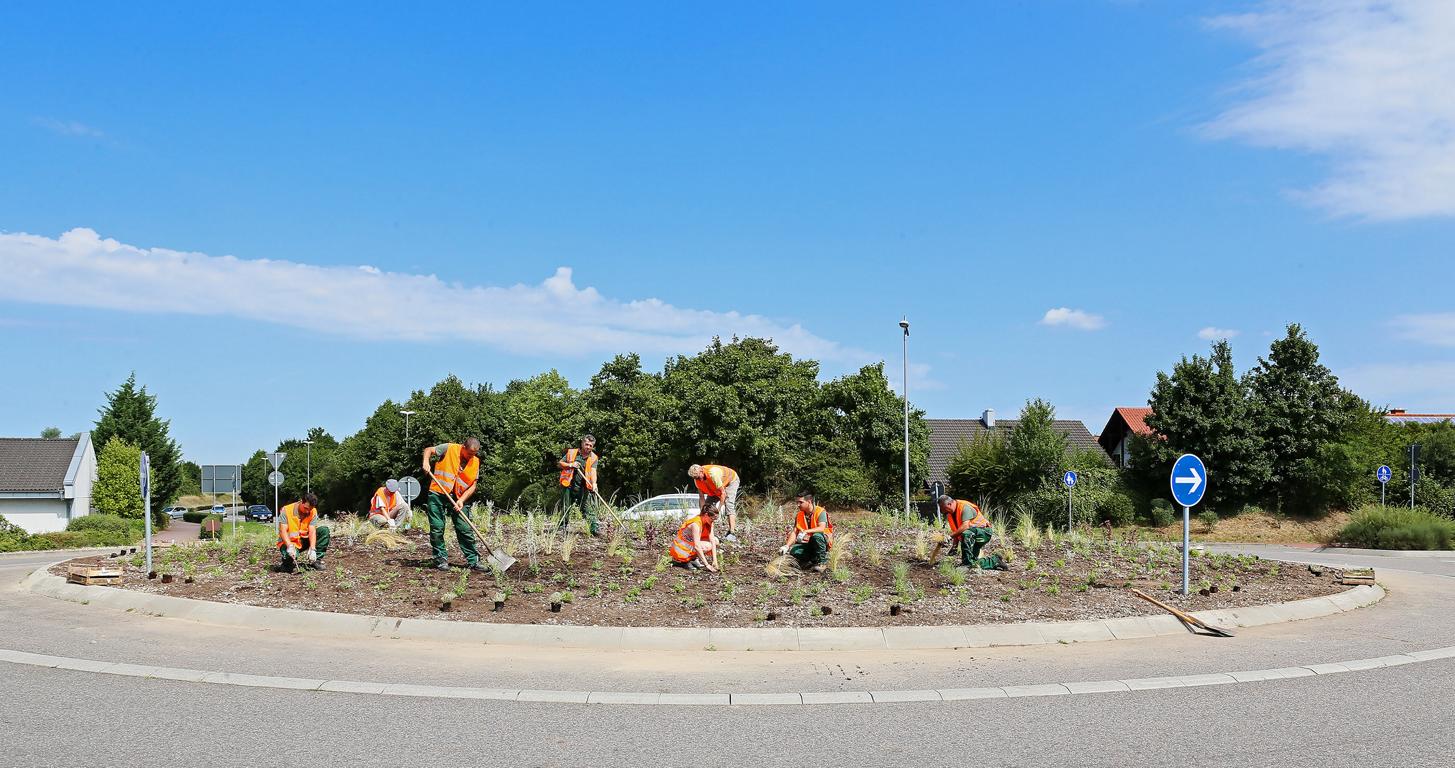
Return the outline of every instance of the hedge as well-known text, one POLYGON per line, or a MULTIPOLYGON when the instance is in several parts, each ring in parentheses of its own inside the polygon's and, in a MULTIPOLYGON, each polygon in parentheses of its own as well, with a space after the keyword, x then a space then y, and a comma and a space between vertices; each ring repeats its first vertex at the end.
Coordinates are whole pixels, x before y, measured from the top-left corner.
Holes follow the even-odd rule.
POLYGON ((127 546, 133 544, 143 536, 143 521, 127 519, 112 515, 93 514, 71 520, 65 531, 36 534, 32 535, 0 516, 0 551, 34 551, 91 547, 127 546))
POLYGON ((1450 550, 1455 542, 1455 520, 1431 512, 1425 508, 1385 507, 1369 505, 1358 510, 1350 521, 1336 536, 1336 542, 1348 546, 1364 548, 1402 550, 1450 550))

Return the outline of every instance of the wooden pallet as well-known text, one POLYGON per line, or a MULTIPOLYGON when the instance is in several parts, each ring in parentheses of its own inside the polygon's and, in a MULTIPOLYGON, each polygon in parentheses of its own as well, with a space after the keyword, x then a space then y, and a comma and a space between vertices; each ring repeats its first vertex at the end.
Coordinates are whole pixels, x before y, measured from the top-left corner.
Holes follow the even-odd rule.
POLYGON ((1375 574, 1372 568, 1365 569, 1352 569, 1344 571, 1341 576, 1339 583, 1343 585, 1371 585, 1375 584, 1375 574))
POLYGON ((102 585, 113 586, 118 585, 122 582, 123 574, 121 570, 117 568, 101 566, 79 565, 68 568, 68 582, 85 585, 102 585))

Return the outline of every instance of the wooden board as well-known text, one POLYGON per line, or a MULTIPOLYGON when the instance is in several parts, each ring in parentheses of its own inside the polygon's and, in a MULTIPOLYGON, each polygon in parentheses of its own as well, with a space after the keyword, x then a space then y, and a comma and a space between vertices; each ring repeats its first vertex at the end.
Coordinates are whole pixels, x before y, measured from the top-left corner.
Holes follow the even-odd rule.
POLYGON ((68 576, 68 582, 85 585, 94 585, 115 586, 122 584, 122 575, 106 576, 91 576, 73 573, 68 576))

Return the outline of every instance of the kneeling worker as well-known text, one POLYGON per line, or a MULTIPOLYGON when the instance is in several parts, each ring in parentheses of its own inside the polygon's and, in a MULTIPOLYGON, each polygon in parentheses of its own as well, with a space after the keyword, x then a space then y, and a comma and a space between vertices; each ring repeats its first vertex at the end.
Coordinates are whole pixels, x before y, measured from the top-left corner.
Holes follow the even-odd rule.
POLYGON ((281 556, 281 570, 292 573, 298 566, 302 557, 302 567, 317 569, 326 553, 330 539, 329 527, 316 525, 316 496, 310 492, 304 494, 299 501, 282 507, 278 527, 279 538, 278 545, 281 556))
POLYGON ((705 568, 711 572, 718 572, 717 561, 718 541, 712 530, 714 521, 717 517, 720 501, 715 498, 709 498, 699 515, 686 519, 680 527, 669 549, 669 553, 676 566, 694 570, 705 568), (710 553, 711 561, 706 558, 710 553))
POLYGON ((797 495, 798 506, 795 526, 780 552, 793 556, 801 569, 811 568, 816 572, 823 572, 826 568, 828 553, 833 541, 833 527, 825 508, 815 505, 812 493, 804 492, 797 495))
POLYGON ((1007 570, 1003 560, 999 555, 980 558, 980 553, 984 545, 989 542, 993 534, 990 522, 977 505, 967 501, 954 499, 948 495, 939 497, 939 505, 949 529, 950 545, 960 544, 961 565, 988 570, 992 569, 1007 570))
POLYGON ((394 528, 400 525, 408 526, 411 509, 400 494, 398 481, 390 478, 385 485, 376 490, 371 502, 369 521, 380 528, 394 528))

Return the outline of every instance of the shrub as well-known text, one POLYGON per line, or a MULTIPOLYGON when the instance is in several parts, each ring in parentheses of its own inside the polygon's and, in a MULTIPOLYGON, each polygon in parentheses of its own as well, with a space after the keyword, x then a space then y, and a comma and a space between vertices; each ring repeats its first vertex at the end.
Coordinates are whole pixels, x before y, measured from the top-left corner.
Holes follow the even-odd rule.
POLYGON ((221 534, 225 530, 222 524, 222 518, 220 515, 210 514, 201 520, 202 526, 199 532, 199 538, 203 540, 221 538, 221 534), (216 533, 209 532, 206 526, 209 521, 217 521, 219 525, 216 533))
POLYGON ((27 541, 27 549, 40 550, 69 549, 89 546, 87 535, 81 532, 61 531, 34 535, 29 537, 27 541))
POLYGON ((1214 511, 1210 509, 1205 509, 1197 515, 1199 521, 1208 531, 1212 531, 1218 522, 1219 518, 1218 514, 1214 511))
POLYGON ((1423 508, 1381 507, 1371 505, 1362 508, 1355 513, 1351 520, 1335 537, 1336 542, 1348 546, 1379 549, 1412 550, 1450 550, 1455 539, 1455 521, 1435 514, 1423 508))
POLYGON ((191 523, 201 523, 210 513, 210 511, 202 510, 194 510, 185 512, 184 511, 182 519, 186 522, 191 523))
POLYGON ((127 543, 144 534, 143 521, 112 515, 98 513, 72 519, 66 527, 66 531, 92 533, 102 537, 109 536, 124 539, 127 543))
POLYGON ((1106 497, 1098 510, 1098 517, 1102 520, 1108 520, 1115 526, 1120 527, 1131 525, 1135 518, 1135 505, 1131 498, 1121 493, 1112 493, 1106 497))
POLYGON ((1150 505, 1150 517, 1152 525, 1156 527, 1165 527, 1176 523, 1176 514, 1170 500, 1159 498, 1153 500, 1150 505))

